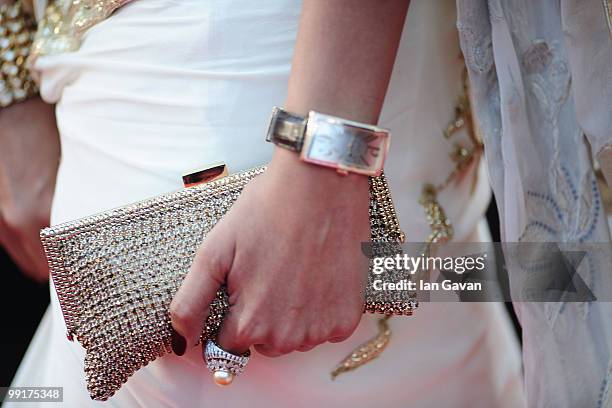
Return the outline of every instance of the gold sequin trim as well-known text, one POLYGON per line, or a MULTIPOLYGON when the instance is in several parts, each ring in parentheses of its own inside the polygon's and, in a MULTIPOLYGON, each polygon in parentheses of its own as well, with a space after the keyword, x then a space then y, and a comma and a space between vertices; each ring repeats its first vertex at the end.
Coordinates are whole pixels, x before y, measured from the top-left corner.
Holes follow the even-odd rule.
MULTIPOLYGON (((469 169, 478 164, 484 148, 480 132, 472 116, 471 99, 467 69, 465 69, 462 76, 463 84, 463 91, 457 100, 453 119, 448 125, 443 133, 446 139, 451 140, 461 129, 466 129, 470 142, 466 145, 459 142, 455 142, 449 157, 455 164, 453 171, 446 177, 442 183, 436 185, 429 183, 424 184, 419 201, 425 212, 431 232, 426 241, 425 252, 430 256, 432 252, 432 244, 449 242, 453 237, 454 233, 452 224, 438 200, 438 194, 466 173, 469 169)), ((376 336, 362 344, 342 360, 331 373, 332 380, 339 375, 356 369, 379 357, 390 342, 391 332, 388 322, 391 316, 386 316, 378 319, 378 332, 376 336)), ((476 185, 478 173, 475 169, 472 187, 472 193, 476 185)), ((402 234, 401 243, 406 239, 402 234)))
POLYGON ((385 349, 389 343, 391 336, 391 331, 388 322, 390 316, 386 316, 378 320, 378 334, 372 339, 362 344, 343 359, 339 365, 331 372, 332 379, 334 379, 341 374, 355 369, 365 364, 379 356, 385 349))
POLYGON ((608 27, 610 35, 612 36, 612 0, 603 0, 603 3, 606 20, 608 27))
POLYGON ((48 5, 44 16, 39 23, 39 26, 33 46, 29 63, 33 64, 35 59, 39 56, 56 54, 75 51, 79 49, 84 33, 91 27, 107 18, 117 9, 132 0, 54 0, 48 5))
POLYGON ((23 101, 37 94, 38 90, 30 75, 26 65, 26 60, 29 54, 35 28, 35 21, 25 13, 22 1, 17 1, 13 4, 0 5, 0 108, 7 107, 15 103, 23 101))

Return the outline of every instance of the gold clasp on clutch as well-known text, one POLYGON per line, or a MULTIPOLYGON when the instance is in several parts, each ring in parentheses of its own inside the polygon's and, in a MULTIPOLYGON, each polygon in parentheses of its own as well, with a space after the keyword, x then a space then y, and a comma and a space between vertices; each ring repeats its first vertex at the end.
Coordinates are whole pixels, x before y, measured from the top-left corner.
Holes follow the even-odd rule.
POLYGON ((192 171, 182 176, 183 183, 186 188, 195 186, 212 181, 225 177, 229 174, 226 164, 222 163, 217 163, 210 166, 192 171))

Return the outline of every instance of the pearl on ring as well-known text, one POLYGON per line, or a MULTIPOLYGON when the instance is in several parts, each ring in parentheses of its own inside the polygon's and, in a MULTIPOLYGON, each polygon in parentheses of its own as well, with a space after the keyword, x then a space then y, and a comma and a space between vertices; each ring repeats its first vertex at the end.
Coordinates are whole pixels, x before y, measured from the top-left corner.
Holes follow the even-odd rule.
POLYGON ((215 383, 220 386, 225 386, 230 385, 233 381, 235 377, 232 373, 225 370, 216 370, 213 374, 213 378, 215 383))
POLYGON ((250 350, 241 355, 235 355, 224 350, 213 341, 210 338, 203 349, 203 357, 210 372, 213 373, 213 379, 216 384, 220 386, 227 386, 231 384, 236 376, 242 373, 249 360, 250 350))

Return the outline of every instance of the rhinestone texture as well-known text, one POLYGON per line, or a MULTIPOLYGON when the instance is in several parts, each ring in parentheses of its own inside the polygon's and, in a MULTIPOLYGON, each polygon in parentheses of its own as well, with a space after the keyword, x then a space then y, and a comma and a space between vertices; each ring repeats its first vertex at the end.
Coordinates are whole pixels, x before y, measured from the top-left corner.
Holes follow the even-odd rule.
POLYGON ((208 368, 210 372, 221 371, 225 371, 236 376, 241 374, 249 360, 250 355, 250 351, 241 356, 238 356, 227 352, 221 348, 212 340, 208 340, 204 349, 204 357, 208 368))
MULTIPOLYGON (((248 182, 265 171, 265 165, 244 172, 85 218, 45 229, 40 233, 70 339, 77 339, 86 350, 85 373, 88 390, 93 400, 105 400, 112 396, 133 373, 157 358, 171 352, 171 329, 169 306, 172 298, 188 271, 199 245, 207 234, 230 208, 248 182)), ((385 177, 370 178, 370 220, 372 241, 385 244, 384 249, 398 251, 403 238, 385 177)), ((387 302, 382 299, 369 300, 367 290, 365 312, 410 315, 417 304, 412 298, 387 302)), ((214 339, 229 304, 225 288, 220 288, 200 340, 214 339)))
POLYGON ((38 89, 30 75, 26 62, 33 39, 36 25, 35 21, 24 12, 22 2, 19 0, 12 4, 6 4, 0 5, 0 108, 4 108, 38 94, 38 89))

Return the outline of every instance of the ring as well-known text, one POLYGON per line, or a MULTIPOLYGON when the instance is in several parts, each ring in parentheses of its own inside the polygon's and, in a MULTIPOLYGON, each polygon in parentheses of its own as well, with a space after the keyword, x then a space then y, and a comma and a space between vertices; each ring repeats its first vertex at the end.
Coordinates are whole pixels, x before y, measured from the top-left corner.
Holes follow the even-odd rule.
POLYGON ((240 356, 235 355, 224 350, 213 341, 209 339, 207 342, 203 352, 205 361, 209 370, 213 373, 213 379, 217 385, 224 386, 231 384, 235 377, 243 372, 244 369, 249 360, 250 354, 250 350, 240 356))

